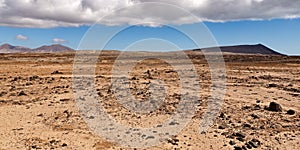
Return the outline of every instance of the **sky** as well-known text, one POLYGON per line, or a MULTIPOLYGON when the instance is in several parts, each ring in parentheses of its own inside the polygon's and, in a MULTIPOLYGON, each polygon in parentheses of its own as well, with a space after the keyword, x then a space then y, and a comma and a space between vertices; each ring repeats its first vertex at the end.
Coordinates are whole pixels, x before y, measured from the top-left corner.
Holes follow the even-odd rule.
POLYGON ((261 43, 281 53, 292 55, 300 55, 300 48, 299 44, 300 34, 300 1, 296 0, 179 0, 108 0, 0 0, 0 44, 8 43, 14 45, 23 46, 34 48, 44 45, 61 44, 76 49, 105 49, 122 50, 126 49, 149 50, 165 51, 179 49, 190 49, 214 46, 238 45, 247 44, 256 44, 261 43), (203 42, 199 45, 195 44, 189 35, 191 33, 201 35, 203 42), (214 42, 205 39, 210 32, 209 38, 213 38, 214 42), (109 41, 103 40, 111 36, 109 41), (181 29, 190 33, 189 34, 185 33, 181 29), (105 43, 104 47, 100 43, 105 43), (115 34, 116 31, 120 31, 119 33, 115 34))

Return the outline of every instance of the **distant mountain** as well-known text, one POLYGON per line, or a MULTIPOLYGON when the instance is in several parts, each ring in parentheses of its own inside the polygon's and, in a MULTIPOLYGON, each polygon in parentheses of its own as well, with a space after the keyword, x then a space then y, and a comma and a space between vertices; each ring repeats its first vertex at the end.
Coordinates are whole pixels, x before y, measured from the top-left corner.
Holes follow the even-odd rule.
POLYGON ((74 51, 74 50, 70 48, 59 44, 54 44, 56 45, 46 46, 42 46, 38 48, 34 49, 33 48, 33 52, 63 52, 74 51))
MULTIPOLYGON (((222 52, 226 53, 243 54, 254 54, 271 55, 284 55, 282 54, 277 52, 261 44, 256 44, 258 45, 245 45, 231 46, 227 46, 219 47, 222 52)), ((210 48, 196 49, 192 51, 199 51, 212 52, 216 51, 218 47, 212 47, 210 48)))
POLYGON ((48 53, 61 52, 65 52, 74 51, 74 50, 68 47, 61 45, 57 44, 48 46, 42 46, 38 48, 32 49, 25 47, 17 46, 13 46, 9 44, 4 44, 0 46, 0 53, 48 53))
POLYGON ((9 44, 4 44, 0 46, 0 53, 10 53, 25 52, 30 51, 30 49, 26 47, 17 46, 13 46, 9 44))
MULTIPOLYGON (((216 52, 219 48, 222 52, 232 54, 252 54, 271 55, 283 55, 261 44, 256 44, 258 45, 244 45, 230 46, 214 47, 198 49, 191 50, 194 51, 216 52)), ((17 46, 13 46, 9 44, 4 44, 0 46, 0 53, 47 53, 66 52, 70 52, 74 51, 74 50, 68 47, 58 44, 56 44, 48 46, 43 46, 33 49, 32 49, 25 47, 17 46)))

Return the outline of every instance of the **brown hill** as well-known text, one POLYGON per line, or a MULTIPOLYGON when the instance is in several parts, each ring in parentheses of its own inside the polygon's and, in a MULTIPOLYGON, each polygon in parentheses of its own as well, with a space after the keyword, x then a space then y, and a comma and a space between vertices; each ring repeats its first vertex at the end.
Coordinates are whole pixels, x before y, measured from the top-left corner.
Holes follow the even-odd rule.
POLYGON ((55 45, 46 46, 42 46, 38 48, 34 49, 33 48, 33 52, 63 52, 74 51, 74 50, 70 48, 59 44, 55 44, 55 45))
POLYGON ((0 46, 0 53, 48 53, 61 52, 65 52, 74 51, 74 50, 68 47, 61 45, 57 44, 48 46, 42 46, 38 48, 32 49, 25 47, 18 46, 14 46, 9 44, 4 44, 0 46))

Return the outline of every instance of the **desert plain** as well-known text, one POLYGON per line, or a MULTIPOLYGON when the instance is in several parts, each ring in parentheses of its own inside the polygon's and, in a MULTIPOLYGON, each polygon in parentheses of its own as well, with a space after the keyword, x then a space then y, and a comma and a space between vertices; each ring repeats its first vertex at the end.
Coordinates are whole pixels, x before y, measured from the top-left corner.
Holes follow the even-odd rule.
MULTIPOLYGON (((219 150, 246 149, 295 150, 300 148, 300 57, 273 55, 250 55, 228 54, 224 55, 226 74, 226 91, 224 101, 213 126, 204 133, 199 133, 199 125, 207 108, 207 101, 210 96, 211 83, 210 70, 204 56, 200 52, 186 51, 187 54, 193 63, 197 71, 200 88, 199 93, 199 104, 195 109, 195 114, 187 125, 178 135, 174 135, 155 146, 143 149, 165 150, 174 149, 190 150, 211 149, 219 150)), ((122 146, 97 135, 91 130, 83 119, 76 104, 73 87, 73 69, 75 52, 65 53, 34 53, 12 54, 0 54, 0 140, 0 150, 29 149, 70 149, 74 150, 135 149, 122 146)), ((165 100, 160 108, 147 114, 141 114, 128 110, 115 100, 114 93, 111 89, 112 67, 120 52, 113 51, 103 51, 99 57, 94 78, 94 83, 101 102, 109 114, 122 124, 133 127, 147 127, 156 126, 172 115, 180 100, 180 94, 178 87, 179 76, 168 63, 155 59, 141 61, 130 71, 130 85, 131 93, 140 101, 146 100, 149 95, 149 83, 155 79, 163 80, 168 89, 166 93, 165 100)), ((185 67, 182 63, 176 64, 185 67)), ((160 55, 168 55, 166 52, 160 55)))

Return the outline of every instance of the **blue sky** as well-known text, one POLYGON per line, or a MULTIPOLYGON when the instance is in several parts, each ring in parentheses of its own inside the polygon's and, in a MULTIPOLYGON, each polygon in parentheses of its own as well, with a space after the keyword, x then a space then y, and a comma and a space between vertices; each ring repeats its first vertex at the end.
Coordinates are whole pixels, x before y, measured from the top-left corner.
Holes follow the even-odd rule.
POLYGON ((167 0, 66 0, 45 0, 41 1, 29 0, 0 0, 0 44, 8 43, 14 45, 35 48, 43 45, 62 44, 70 47, 74 49, 88 49, 101 49, 100 45, 104 42, 103 37, 108 37, 113 31, 130 26, 128 28, 117 35, 103 49, 113 49, 122 50, 127 48, 131 49, 167 51, 168 50, 200 48, 219 45, 220 46, 246 44, 256 44, 261 43, 281 53, 292 55, 300 55, 300 48, 299 44, 300 34, 300 1, 290 0, 188 0, 181 1, 167 0), (183 29, 193 34, 203 36, 201 45, 197 46, 185 35, 172 27, 183 29), (211 32, 216 41, 216 44, 204 38, 207 31, 211 32), (97 28, 96 33, 90 34, 91 28, 97 28), (83 38, 85 42, 83 45, 78 46, 83 38), (206 26, 208 30, 204 30, 201 21, 206 26), (84 36, 87 32, 89 36, 84 36))
MULTIPOLYGON (((299 43, 300 35, 300 19, 275 19, 277 20, 253 21, 237 21, 221 23, 214 23, 206 22, 204 23, 208 28, 220 46, 226 45, 253 44, 262 43, 279 52, 292 55, 300 55, 300 47, 299 43)), ((43 45, 49 45, 56 43, 52 40, 56 38, 67 40, 65 42, 60 43, 76 49, 80 43, 80 41, 91 26, 71 27, 42 28, 23 28, 7 27, 1 26, 0 31, 1 34, 0 39, 0 43, 9 43, 13 45, 27 46, 33 48, 43 45), (29 38, 26 40, 21 40, 16 38, 17 35, 23 35, 29 38)), ((196 45, 191 42, 184 36, 176 36, 179 32, 168 27, 156 27, 134 26, 129 29, 115 38, 113 40, 113 44, 109 44, 105 49, 123 49, 134 41, 141 39, 154 38, 163 39, 172 42, 182 49, 196 48, 196 45)), ((101 25, 102 32, 109 32, 112 27, 101 25)), ((99 47, 92 45, 85 49, 99 49, 99 47)), ((151 47, 151 45, 147 45, 146 49, 157 49, 157 47, 151 47)), ((204 45, 200 47, 206 47, 211 45, 204 45)), ((122 25, 117 27, 122 28, 122 25)))

